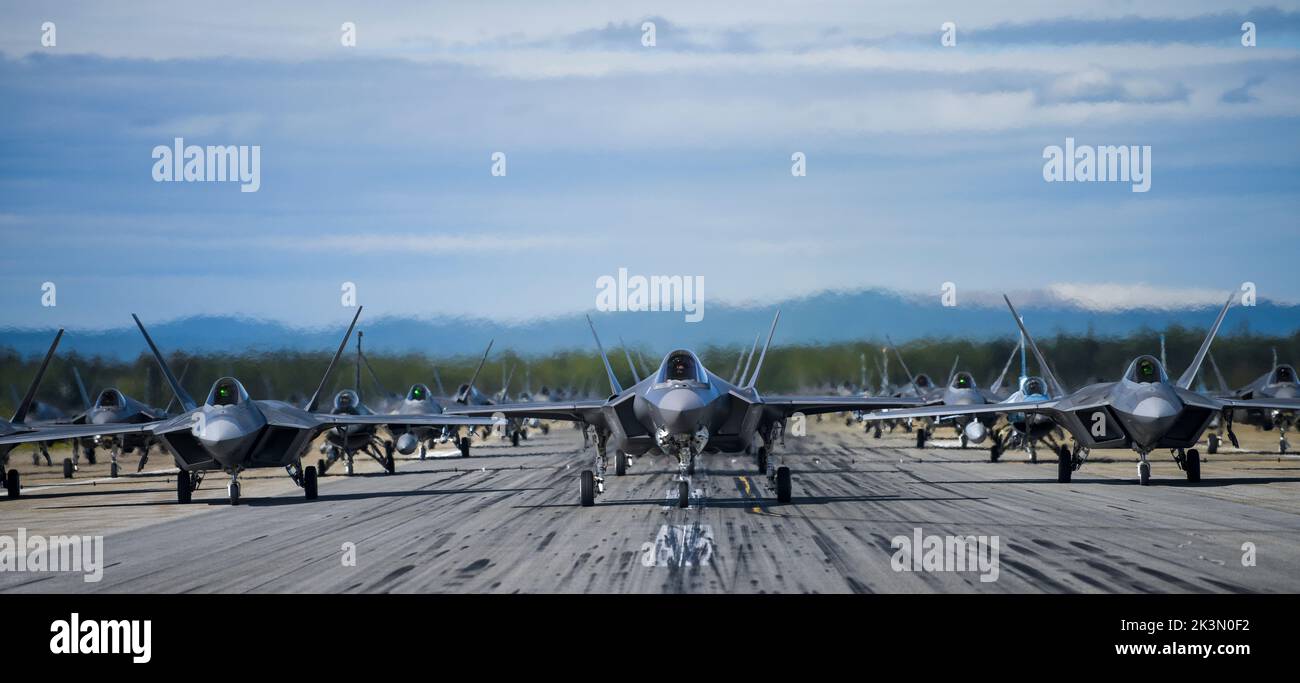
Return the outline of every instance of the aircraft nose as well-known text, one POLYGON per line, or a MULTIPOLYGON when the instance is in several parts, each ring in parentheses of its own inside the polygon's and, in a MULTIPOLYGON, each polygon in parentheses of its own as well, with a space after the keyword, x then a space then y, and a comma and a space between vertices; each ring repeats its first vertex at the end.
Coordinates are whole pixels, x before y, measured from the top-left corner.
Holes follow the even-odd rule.
POLYGON ((102 425, 109 424, 115 421, 113 412, 104 410, 95 410, 90 417, 91 423, 95 425, 102 425))
POLYGON ((1297 397, 1297 392, 1295 386, 1287 386, 1277 389, 1275 397, 1278 398, 1286 398, 1288 399, 1297 397))
POLYGON ((656 410, 658 414, 660 425, 672 433, 694 433, 697 428, 702 417, 705 405, 701 396, 691 389, 673 389, 664 394, 657 403, 656 410))
POLYGON ((1175 398, 1163 395, 1152 395, 1144 398, 1135 405, 1132 411, 1125 415, 1121 415, 1121 420, 1135 443, 1148 448, 1157 444, 1177 421, 1181 410, 1181 405, 1175 398))
POLYGON ((218 462, 225 466, 234 466, 241 458, 243 449, 256 434, 248 434, 236 423, 228 419, 217 418, 208 420, 204 423, 193 428, 195 435, 206 450, 208 450, 218 462))

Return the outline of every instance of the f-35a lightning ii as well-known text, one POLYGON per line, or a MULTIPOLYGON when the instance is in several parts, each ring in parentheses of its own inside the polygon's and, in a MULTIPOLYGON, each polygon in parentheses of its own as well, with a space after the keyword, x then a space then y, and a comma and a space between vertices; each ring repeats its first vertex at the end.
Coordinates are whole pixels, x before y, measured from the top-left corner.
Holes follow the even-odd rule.
POLYGON ((752 373, 735 384, 707 370, 696 354, 686 348, 669 351, 656 371, 626 389, 620 385, 593 324, 587 319, 608 376, 611 394, 607 399, 562 402, 511 404, 477 407, 455 407, 448 410, 464 414, 574 421, 592 426, 596 432, 597 452, 594 468, 579 473, 580 505, 592 506, 597 495, 604 492, 609 450, 614 450, 615 475, 625 475, 631 455, 664 454, 677 460, 678 506, 687 508, 697 459, 701 454, 754 452, 758 470, 767 474, 781 502, 791 501, 791 471, 786 465, 769 462, 769 454, 782 433, 786 420, 797 414, 813 414, 920 404, 918 400, 893 398, 764 396, 755 388, 780 315, 778 311, 752 373))
POLYGON ((313 466, 302 467, 301 459, 313 440, 327 430, 342 426, 373 426, 397 423, 409 426, 432 426, 492 424, 489 419, 443 415, 414 415, 402 416, 347 413, 343 411, 325 413, 317 412, 319 397, 346 346, 361 311, 359 306, 352 322, 311 398, 300 408, 281 401, 251 399, 241 383, 233 377, 223 377, 214 383, 204 403, 200 405, 184 390, 138 318, 133 316, 160 368, 184 410, 180 415, 156 424, 149 429, 173 456, 182 473, 178 476, 177 497, 182 504, 188 502, 207 471, 220 471, 230 476, 228 491, 231 504, 238 504, 240 497, 239 476, 245 469, 283 467, 294 482, 303 488, 307 499, 317 498, 317 470, 313 466))
MULTIPOLYGON (((968 406, 943 406, 881 411, 871 417, 878 419, 1007 413, 1044 414, 1070 432, 1077 444, 1073 450, 1063 444, 1058 451, 1058 482, 1070 482, 1073 471, 1082 466, 1090 449, 1132 449, 1139 454, 1139 484, 1148 485, 1150 476, 1149 452, 1169 448, 1190 482, 1200 481, 1200 459, 1195 444, 1215 416, 1231 410, 1300 410, 1300 398, 1213 398, 1194 392, 1190 388, 1233 300, 1228 298, 1189 367, 1175 382, 1171 382, 1159 360, 1147 354, 1132 360, 1119 381, 1094 384, 1050 400, 968 406)), ((1035 356, 1049 385, 1061 386, 1010 301, 1004 296, 1010 311, 1035 356)))

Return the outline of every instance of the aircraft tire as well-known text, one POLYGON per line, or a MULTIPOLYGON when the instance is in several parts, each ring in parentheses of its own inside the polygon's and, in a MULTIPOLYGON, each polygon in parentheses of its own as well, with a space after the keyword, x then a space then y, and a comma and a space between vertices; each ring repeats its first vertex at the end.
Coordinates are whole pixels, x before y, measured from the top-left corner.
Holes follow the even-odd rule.
POLYGON ((1058 452, 1058 483, 1070 483, 1073 469, 1072 456, 1069 447, 1062 445, 1058 452))
POLYGON ((306 500, 315 500, 318 495, 318 477, 317 470, 313 467, 309 466, 304 469, 303 476, 303 486, 306 500))
POLYGON ((594 505, 595 484, 593 471, 588 470, 583 470, 580 475, 580 505, 583 507, 590 507, 594 505))
POLYGON ((1219 438, 1217 434, 1210 434, 1208 437, 1207 454, 1216 454, 1219 446, 1219 438))
POLYGON ((470 438, 467 436, 461 438, 459 445, 459 449, 461 453, 461 457, 466 458, 470 457, 470 438))
POLYGON ((1140 485, 1145 486, 1149 485, 1150 479, 1150 464, 1147 462, 1140 462, 1138 467, 1139 473, 1139 481, 1140 485))
POLYGON ((10 469, 5 479, 5 486, 9 498, 18 498, 21 490, 20 481, 20 473, 15 469, 10 469))
POLYGON ((615 472, 616 476, 624 476, 627 472, 627 463, 628 455, 621 451, 616 451, 616 455, 615 472))
POLYGON ((62 463, 63 475, 64 479, 72 479, 73 477, 74 467, 71 458, 65 458, 62 463))
POLYGON ((678 481, 678 507, 684 509, 689 507, 690 499, 690 484, 686 481, 678 481))
POLYGON ((384 467, 387 473, 391 474, 395 473, 395 462, 393 454, 390 452, 385 455, 384 463, 384 467))
POLYGON ((926 440, 926 433, 924 429, 917 429, 916 432, 916 448, 924 448, 926 440))
POLYGON ((1188 482, 1200 482, 1200 461, 1199 452, 1195 449, 1191 449, 1185 453, 1183 465, 1188 482))
POLYGON ((785 466, 777 468, 776 475, 776 486, 778 503, 789 503, 791 499, 792 482, 790 469, 785 466))
POLYGON ((767 472, 768 458, 767 446, 763 446, 758 449, 756 456, 756 461, 757 469, 760 474, 764 474, 767 472))
POLYGON ((186 504, 192 501, 192 490, 190 484, 190 476, 188 472, 180 470, 177 476, 177 501, 181 504, 186 504))

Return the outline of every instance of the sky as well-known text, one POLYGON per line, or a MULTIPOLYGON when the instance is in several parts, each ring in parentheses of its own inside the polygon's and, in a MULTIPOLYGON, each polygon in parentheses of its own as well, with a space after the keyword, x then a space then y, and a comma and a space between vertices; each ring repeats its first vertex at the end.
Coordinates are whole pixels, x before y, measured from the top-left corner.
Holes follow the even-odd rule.
POLYGON ((1079 298, 1100 309, 1182 300, 1201 305, 1250 280, 1265 299, 1300 302, 1300 5, 1191 1, 1085 3, 629 2, 259 3, 84 2, 0 3, 0 327, 121 328, 135 311, 160 321, 195 315, 244 315, 311 327, 339 322, 342 283, 351 282, 370 316, 470 315, 514 321, 593 309, 600 276, 617 274, 703 276, 706 302, 765 303, 826 290, 881 288, 937 295, 946 281, 967 292, 1039 289, 1079 298), (179 137, 194 145, 260 145, 260 190, 246 193, 235 183, 154 182, 152 150, 179 137), (1151 188, 1135 194, 1127 183, 1050 183, 1043 181, 1044 149, 1070 138, 1082 145, 1151 146, 1151 188), (943 23, 956 24, 956 46, 940 45, 943 23), (1255 23, 1257 45, 1243 47, 1241 24, 1255 23), (356 47, 340 44, 345 21, 356 25, 356 47), (41 305, 45 282, 57 286, 57 306, 41 305), (794 153, 805 155, 807 176, 791 175, 794 153), (496 152, 506 154, 506 176, 491 175, 496 152), (54 23, 56 45, 43 46, 44 22, 54 23), (655 46, 643 46, 644 23, 655 25, 655 46))

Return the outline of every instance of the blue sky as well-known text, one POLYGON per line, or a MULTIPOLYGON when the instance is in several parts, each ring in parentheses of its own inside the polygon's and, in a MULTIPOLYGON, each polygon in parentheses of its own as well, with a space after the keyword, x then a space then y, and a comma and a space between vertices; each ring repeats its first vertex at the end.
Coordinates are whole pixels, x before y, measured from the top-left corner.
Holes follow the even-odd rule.
POLYGON ((597 278, 625 266, 635 273, 704 275, 708 301, 769 301, 823 290, 877 287, 935 293, 946 280, 967 291, 1042 290, 1122 307, 1164 298, 1204 304, 1249 279, 1265 298, 1300 302, 1296 244, 1300 229, 1300 6, 1210 2, 972 3, 771 3, 473 2, 449 3, 312 3, 307 10, 245 2, 186 8, 169 3, 133 3, 129 15, 109 3, 0 3, 0 301, 7 326, 119 327, 137 310, 156 320, 199 314, 243 314, 310 326, 338 322, 340 282, 354 281, 370 315, 472 314, 511 320, 591 309, 597 278), (1136 195, 1125 185, 1043 183, 1042 150, 1067 138, 1094 145, 1151 145, 1152 191, 1136 195), (262 146, 261 191, 241 194, 235 184, 153 183, 151 149, 176 137, 193 144, 262 146), (939 25, 957 23, 958 47, 939 47, 939 25), (1240 46, 1241 22, 1257 23, 1258 47, 1240 46), (507 153, 508 176, 490 177, 491 153, 507 153), (358 47, 340 46, 339 26, 356 22, 358 47), (40 285, 57 283, 58 307, 40 306, 40 285), (790 154, 807 154, 808 177, 791 177, 790 154), (43 21, 56 22, 58 46, 40 46, 43 21), (656 23, 657 46, 641 46, 641 24, 656 23))

